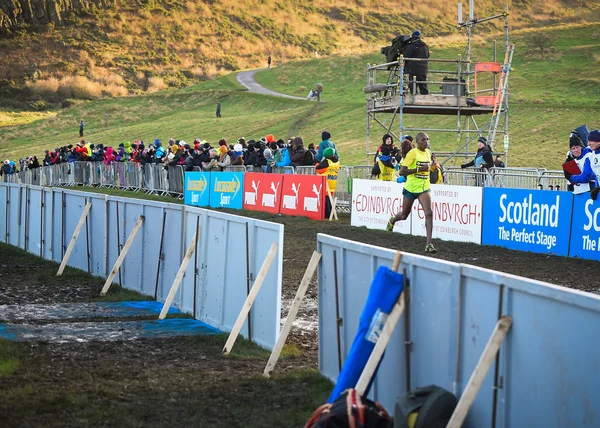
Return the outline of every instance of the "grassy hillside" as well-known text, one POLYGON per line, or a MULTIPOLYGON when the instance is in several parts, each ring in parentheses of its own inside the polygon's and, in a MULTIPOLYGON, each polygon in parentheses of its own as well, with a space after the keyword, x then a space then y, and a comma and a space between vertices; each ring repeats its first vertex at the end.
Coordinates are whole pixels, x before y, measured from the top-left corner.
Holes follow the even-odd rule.
MULTIPOLYGON (((246 92, 236 83, 234 73, 184 89, 83 103, 44 118, 37 116, 13 116, 11 120, 31 121, 31 123, 0 128, 0 159, 18 158, 78 141, 78 123, 81 118, 86 121, 86 138, 93 142, 113 145, 138 138, 148 142, 158 138, 165 140, 171 137, 192 141, 196 136, 214 142, 223 137, 233 141, 239 137, 259 138, 270 132, 282 138, 292 135, 302 135, 308 143, 318 143, 321 131, 328 129, 341 150, 343 164, 365 164, 365 104, 362 89, 365 83, 365 64, 383 60, 381 55, 374 53, 361 56, 333 56, 317 60, 291 62, 258 74, 256 78, 267 87, 287 93, 304 96, 317 80, 324 84, 323 102, 319 103, 262 96, 246 92), (223 118, 217 120, 214 113, 217 100, 221 102, 223 118), (106 113, 109 118, 109 127, 103 126, 106 113)), ((510 88, 511 100, 510 126, 511 134, 510 165, 559 168, 567 149, 567 134, 576 126, 586 123, 592 128, 600 126, 597 120, 600 109, 600 89, 597 70, 600 64, 600 24, 587 24, 553 29, 553 52, 544 59, 526 46, 532 32, 517 32, 513 39, 517 46, 510 88)), ((445 43, 432 43, 432 54, 437 57, 453 57, 461 51, 457 41, 445 43)), ((443 118, 410 116, 405 119, 407 126, 438 126, 456 118, 443 118)), ((454 135, 432 134, 433 150, 445 151, 454 149, 457 145, 454 135)), ((491 57, 491 40, 483 40, 475 46, 475 57, 487 59, 491 57)))
MULTIPOLYGON (((396 34, 409 34, 416 27, 429 37, 450 37, 456 34, 456 3, 445 0, 425 0, 418 2, 391 0, 203 0, 118 0, 115 7, 106 9, 93 8, 77 13, 69 13, 61 23, 34 28, 24 23, 9 34, 0 35, 0 103, 9 108, 27 108, 41 111, 72 104, 74 99, 96 99, 100 97, 158 91, 170 87, 182 87, 237 70, 265 64, 266 58, 271 53, 275 65, 289 61, 336 54, 360 54, 374 51, 388 42, 396 34)), ((543 27, 566 23, 594 22, 600 20, 600 7, 597 2, 580 0, 511 0, 511 27, 516 28, 543 27)), ((483 17, 502 11, 503 6, 491 0, 477 0, 476 16, 483 17)), ((495 21, 478 26, 475 31, 479 34, 489 34, 501 28, 502 22, 495 21)))

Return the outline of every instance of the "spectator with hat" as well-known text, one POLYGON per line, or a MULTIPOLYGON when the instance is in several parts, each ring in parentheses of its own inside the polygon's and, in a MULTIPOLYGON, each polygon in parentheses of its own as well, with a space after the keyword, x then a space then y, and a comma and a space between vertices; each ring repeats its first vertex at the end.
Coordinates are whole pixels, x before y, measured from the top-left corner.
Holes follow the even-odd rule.
POLYGON ((327 180, 327 189, 330 194, 331 195, 326 197, 325 218, 329 218, 333 207, 331 203, 330 197, 333 198, 335 194, 340 167, 340 163, 334 148, 328 147, 323 152, 323 160, 319 163, 315 165, 315 169, 318 175, 326 176, 327 180))
POLYGON ((590 152, 584 161, 584 165, 581 174, 571 176, 569 181, 574 184, 583 184, 592 181, 594 182, 594 187, 591 191, 591 197, 595 201, 600 190, 600 164, 600 131, 596 129, 590 132, 588 136, 588 145, 590 152))
POLYGON ((396 169, 394 159, 391 155, 391 150, 388 144, 380 148, 379 154, 376 158, 376 162, 372 170, 372 175, 376 177, 377 180, 388 181, 393 181, 396 169))
POLYGON ((316 161, 321 162, 324 158, 324 151, 328 148, 333 148, 335 155, 339 160, 339 154, 337 150, 336 146, 331 140, 330 142, 331 134, 327 131, 323 131, 321 136, 322 140, 318 147, 318 149, 316 157, 316 161))
POLYGON ((587 147, 589 131, 588 131, 586 126, 586 132, 578 132, 575 130, 570 134, 569 141, 569 151, 563 165, 564 176, 569 182, 566 189, 577 194, 590 191, 595 187, 595 181, 591 181, 586 184, 574 184, 569 181, 573 175, 577 175, 576 171, 573 171, 569 165, 574 163, 577 167, 575 170, 579 169, 580 174, 584 169, 586 160, 591 154, 591 150, 587 147))
POLYGON ((382 138, 382 144, 378 148, 374 159, 374 163, 377 164, 378 158, 380 155, 383 147, 388 147, 390 152, 388 156, 392 156, 397 163, 401 159, 400 150, 394 146, 394 143, 392 135, 386 133, 382 138))
POLYGON ((404 52, 404 57, 406 61, 404 69, 404 74, 409 76, 409 90, 411 94, 418 92, 422 95, 428 95, 429 93, 427 85, 428 61, 410 61, 409 58, 425 59, 429 58, 430 54, 427 44, 422 40, 420 31, 416 30, 412 34, 410 41, 404 52))
MULTIPOLYGON (((465 168, 474 166, 478 170, 482 172, 487 172, 490 168, 494 167, 494 163, 492 151, 491 147, 487 144, 487 140, 484 136, 480 136, 477 142, 478 150, 473 160, 465 164, 461 164, 461 168, 465 168)), ((485 174, 475 174, 475 180, 476 186, 483 186, 485 182, 485 174)))

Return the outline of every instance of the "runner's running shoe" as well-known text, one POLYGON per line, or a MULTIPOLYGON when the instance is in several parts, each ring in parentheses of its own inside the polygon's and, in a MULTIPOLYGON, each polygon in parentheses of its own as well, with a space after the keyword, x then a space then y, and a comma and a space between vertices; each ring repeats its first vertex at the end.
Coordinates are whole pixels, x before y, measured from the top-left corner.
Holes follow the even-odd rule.
POLYGON ((427 253, 431 253, 433 254, 437 253, 437 249, 431 244, 427 244, 425 248, 425 252, 427 253))
POLYGON ((386 227, 386 231, 391 232, 393 231, 394 225, 394 220, 395 216, 391 216, 389 220, 386 227))

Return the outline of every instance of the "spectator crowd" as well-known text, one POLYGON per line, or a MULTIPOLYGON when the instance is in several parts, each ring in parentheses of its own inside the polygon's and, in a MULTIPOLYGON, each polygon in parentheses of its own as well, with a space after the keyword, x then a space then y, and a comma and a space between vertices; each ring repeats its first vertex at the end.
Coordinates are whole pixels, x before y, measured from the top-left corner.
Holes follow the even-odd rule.
POLYGON ((255 171, 272 172, 276 167, 299 166, 308 166, 315 167, 318 173, 324 175, 332 175, 332 168, 339 170, 339 154, 329 132, 323 130, 319 145, 309 144, 306 148, 302 137, 292 137, 287 140, 277 139, 271 134, 256 140, 240 138, 233 144, 229 144, 224 137, 214 146, 204 140, 197 138, 191 144, 181 140, 169 139, 165 145, 158 139, 147 145, 142 141, 136 140, 132 143, 127 141, 115 147, 94 144, 82 139, 75 145, 69 145, 45 151, 45 156, 40 165, 36 155, 20 160, 18 164, 14 161, 5 160, 0 171, 0 175, 7 175, 40 167, 72 162, 96 162, 108 165, 121 162, 130 162, 142 164, 161 164, 165 166, 182 166, 186 172, 198 168, 203 171, 221 171, 228 166, 252 166, 255 171))

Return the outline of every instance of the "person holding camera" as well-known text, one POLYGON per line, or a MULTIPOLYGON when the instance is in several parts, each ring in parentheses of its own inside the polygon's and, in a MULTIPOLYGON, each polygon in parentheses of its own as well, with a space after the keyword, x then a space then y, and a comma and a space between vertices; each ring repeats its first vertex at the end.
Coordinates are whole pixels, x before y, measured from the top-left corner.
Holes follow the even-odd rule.
POLYGON ((420 31, 417 30, 412 33, 410 41, 404 52, 404 57, 406 60, 404 74, 409 76, 409 90, 411 94, 419 92, 422 95, 428 95, 429 93, 427 85, 428 61, 410 61, 409 58, 413 58, 426 59, 430 56, 427 44, 422 40, 420 31))

